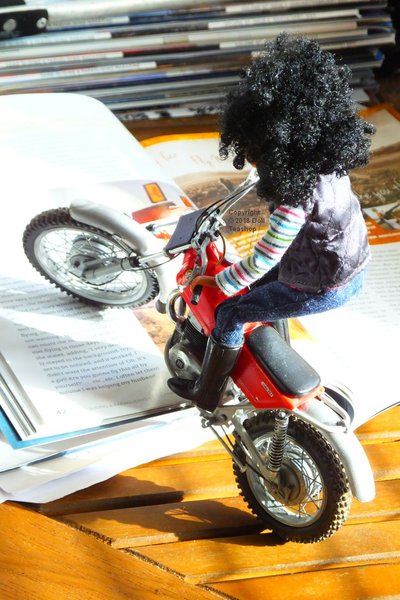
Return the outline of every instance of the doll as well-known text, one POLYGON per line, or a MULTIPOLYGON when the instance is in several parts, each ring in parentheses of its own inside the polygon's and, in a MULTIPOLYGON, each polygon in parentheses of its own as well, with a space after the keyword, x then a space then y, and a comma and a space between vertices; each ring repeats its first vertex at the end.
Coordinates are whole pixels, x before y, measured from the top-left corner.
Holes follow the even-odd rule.
POLYGON ((168 382, 171 389, 180 396, 190 400, 200 408, 211 412, 216 408, 243 344, 243 325, 252 322, 271 322, 325 311, 341 306, 360 290, 366 265, 370 256, 366 228, 358 200, 352 191, 348 174, 350 169, 367 164, 373 126, 359 117, 351 97, 350 70, 347 66, 338 64, 332 54, 322 50, 316 42, 306 38, 281 34, 275 40, 266 44, 264 50, 247 68, 236 89, 227 96, 220 124, 220 156, 226 158, 233 153, 233 165, 240 170, 247 161, 256 167, 259 178, 257 194, 269 203, 270 218, 267 233, 255 244, 252 254, 224 270, 215 277, 199 276, 192 283, 192 288, 198 285, 218 287, 229 297, 216 308, 215 326, 208 341, 201 373, 196 381, 173 378, 168 382))

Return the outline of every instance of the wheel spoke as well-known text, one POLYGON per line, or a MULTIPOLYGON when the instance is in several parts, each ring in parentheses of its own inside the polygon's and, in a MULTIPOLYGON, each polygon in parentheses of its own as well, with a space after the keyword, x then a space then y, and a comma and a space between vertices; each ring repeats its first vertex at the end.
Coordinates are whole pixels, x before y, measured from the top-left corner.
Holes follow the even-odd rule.
MULTIPOLYGON (((316 464, 308 453, 292 439, 288 438, 286 443, 283 461, 283 466, 293 470, 298 481, 298 485, 303 489, 302 498, 294 504, 285 505, 273 496, 273 492, 268 492, 268 486, 261 476, 254 474, 249 475, 250 482, 258 497, 262 495, 265 499, 263 503, 268 511, 279 521, 294 526, 302 526, 307 525, 315 520, 325 505, 324 489, 322 479, 316 464)), ((258 449, 267 463, 269 447, 272 437, 272 432, 270 432, 255 442, 258 449)))
POLYGON ((29 254, 33 255, 39 266, 32 262, 43 274, 63 289, 79 297, 98 304, 113 305, 139 306, 153 298, 158 290, 155 277, 150 271, 130 271, 121 269, 100 276, 88 270, 84 276, 77 269, 86 262, 95 261, 105 266, 110 265, 112 261, 130 257, 135 254, 123 241, 100 231, 86 229, 72 221, 66 209, 60 209, 50 214, 60 219, 60 226, 55 226, 52 221, 45 225, 40 218, 40 225, 32 225, 32 250, 26 250, 29 258, 29 254))

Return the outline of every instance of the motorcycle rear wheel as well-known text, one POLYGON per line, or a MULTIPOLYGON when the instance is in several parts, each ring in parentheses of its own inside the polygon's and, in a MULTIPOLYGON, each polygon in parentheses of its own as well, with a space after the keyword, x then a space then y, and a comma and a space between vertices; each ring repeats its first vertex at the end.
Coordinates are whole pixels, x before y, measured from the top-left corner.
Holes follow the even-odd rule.
MULTIPOLYGON (((348 517, 351 505, 351 492, 344 468, 337 454, 315 428, 294 417, 290 417, 281 471, 280 490, 276 491, 268 484, 262 476, 249 466, 243 472, 234 462, 234 472, 238 486, 250 509, 267 527, 284 540, 305 543, 313 543, 328 538, 341 527, 348 517)), ((274 413, 267 411, 249 419, 245 424, 247 430, 266 465, 274 426, 274 413)), ((235 449, 241 459, 246 460, 240 443, 236 442, 235 449)))
POLYGON ((121 270, 116 273, 104 275, 101 279, 81 276, 77 267, 88 261, 99 260, 107 264, 114 257, 121 259, 129 257, 133 258, 137 255, 121 238, 85 224, 79 223, 72 218, 67 207, 46 211, 36 216, 26 227, 23 238, 23 244, 26 256, 37 271, 64 292, 88 304, 102 308, 109 307, 137 307, 148 303, 159 293, 157 278, 151 270, 121 270))

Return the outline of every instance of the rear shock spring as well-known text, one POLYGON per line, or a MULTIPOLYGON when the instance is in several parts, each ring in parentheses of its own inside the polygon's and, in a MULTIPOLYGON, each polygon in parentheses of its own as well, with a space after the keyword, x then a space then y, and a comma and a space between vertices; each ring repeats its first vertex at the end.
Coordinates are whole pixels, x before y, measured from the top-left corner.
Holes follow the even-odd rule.
POLYGON ((287 413, 283 411, 279 411, 275 418, 274 429, 270 447, 267 469, 272 472, 277 473, 281 467, 283 459, 285 445, 287 432, 289 421, 289 417, 287 413))

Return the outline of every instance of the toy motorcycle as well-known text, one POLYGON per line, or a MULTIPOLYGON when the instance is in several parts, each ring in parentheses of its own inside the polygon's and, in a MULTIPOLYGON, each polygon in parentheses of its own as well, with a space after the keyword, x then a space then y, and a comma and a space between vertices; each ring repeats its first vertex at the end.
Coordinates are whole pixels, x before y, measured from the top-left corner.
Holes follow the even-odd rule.
MULTIPOLYGON (((324 388, 317 373, 290 345, 287 322, 253 324, 246 326, 244 345, 220 404, 212 414, 199 409, 203 425, 211 428, 233 459, 233 467, 239 489, 252 511, 265 526, 284 539, 299 542, 315 542, 327 538, 340 528, 349 514, 352 495, 362 502, 371 501, 375 494, 374 478, 365 452, 351 428, 353 409, 350 396, 341 388, 324 388)), ((219 289, 205 287, 191 291, 190 282, 198 275, 214 275, 229 264, 224 240, 220 233, 224 214, 257 184, 257 175, 252 171, 248 178, 226 197, 205 209, 195 210, 181 216, 173 234, 166 246, 147 228, 128 217, 104 206, 86 202, 73 202, 69 208, 46 211, 33 219, 24 232, 24 247, 29 260, 45 277, 70 294, 100 306, 138 306, 159 295, 157 307, 160 312, 167 312, 176 327, 165 348, 165 362, 173 376, 194 379, 199 374, 207 340, 213 328, 215 307, 226 298, 219 289), (171 270, 175 272, 178 288, 170 292, 171 270), (171 267, 171 259, 182 257, 179 269, 171 267)))

